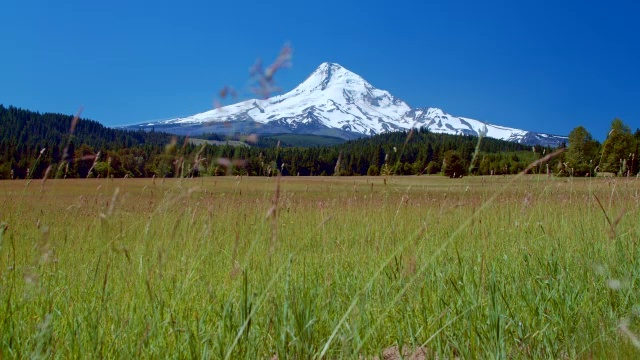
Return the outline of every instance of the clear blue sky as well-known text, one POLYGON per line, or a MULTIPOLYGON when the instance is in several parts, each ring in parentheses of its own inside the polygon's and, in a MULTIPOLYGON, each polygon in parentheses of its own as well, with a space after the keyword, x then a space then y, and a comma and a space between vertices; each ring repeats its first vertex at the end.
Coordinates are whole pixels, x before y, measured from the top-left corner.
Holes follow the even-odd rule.
POLYGON ((184 116, 211 109, 216 92, 226 84, 238 88, 243 99, 250 97, 248 69, 258 57, 271 62, 286 41, 294 48, 293 66, 276 75, 276 80, 285 92, 298 85, 323 61, 336 62, 358 74, 380 89, 385 89, 415 107, 435 106, 455 115, 474 118, 495 124, 566 135, 574 126, 583 125, 599 140, 605 137, 613 117, 619 117, 634 130, 640 126, 640 5, 633 1, 373 1, 201 1, 149 2, 127 1, 54 1, 4 0, 0 26, 0 103, 45 112, 73 113, 83 104, 83 116, 111 126, 184 116))

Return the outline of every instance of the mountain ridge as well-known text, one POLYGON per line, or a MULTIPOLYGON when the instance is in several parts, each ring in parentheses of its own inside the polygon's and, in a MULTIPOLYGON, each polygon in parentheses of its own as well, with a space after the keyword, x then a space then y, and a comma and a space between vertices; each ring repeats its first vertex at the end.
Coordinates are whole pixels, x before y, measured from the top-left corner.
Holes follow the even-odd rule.
POLYGON ((326 135, 349 139, 389 132, 425 127, 434 132, 458 135, 484 136, 531 145, 558 146, 567 140, 566 136, 555 135, 524 130, 492 124, 470 118, 453 116, 438 108, 432 107, 413 108, 405 102, 387 91, 376 88, 360 76, 335 63, 324 62, 299 85, 287 93, 264 99, 251 99, 200 113, 191 116, 135 125, 128 128, 156 128, 182 135, 197 135, 204 132, 272 134, 283 133, 326 135))

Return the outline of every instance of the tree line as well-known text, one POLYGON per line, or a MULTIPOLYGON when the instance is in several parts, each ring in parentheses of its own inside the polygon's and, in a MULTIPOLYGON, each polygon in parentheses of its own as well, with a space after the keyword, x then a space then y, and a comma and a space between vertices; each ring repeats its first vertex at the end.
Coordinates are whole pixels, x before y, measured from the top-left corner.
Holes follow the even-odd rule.
POLYGON ((620 119, 616 118, 612 121, 610 130, 605 141, 601 143, 594 139, 584 126, 579 126, 573 129, 569 135, 569 146, 561 162, 557 163, 557 172, 569 176, 595 176, 601 173, 608 173, 623 176, 637 175, 639 171, 638 160, 640 148, 640 129, 636 129, 635 133, 632 133, 631 128, 620 119))
MULTIPOLYGON (((57 114, 43 114, 0 105, 0 178, 154 177, 210 176, 233 175, 270 176, 277 174, 307 176, 320 175, 402 175, 443 174, 447 176, 516 174, 532 163, 555 150, 549 147, 531 146, 489 138, 430 133, 427 129, 416 129, 410 132, 395 132, 349 141, 339 145, 308 147, 291 146, 273 139, 263 138, 248 146, 214 145, 197 145, 184 138, 160 132, 130 131, 107 128, 94 121, 79 119, 71 136, 69 130, 74 120, 72 116, 57 114)), ((533 168, 531 172, 581 176, 602 171, 618 172, 623 163, 629 174, 637 173, 638 131, 629 138, 630 129, 620 121, 602 146, 581 127, 574 129, 569 139, 569 147, 565 153, 533 168), (603 152, 599 166, 596 170, 594 155, 603 152), (620 161, 615 158, 627 150, 630 154, 620 161)))

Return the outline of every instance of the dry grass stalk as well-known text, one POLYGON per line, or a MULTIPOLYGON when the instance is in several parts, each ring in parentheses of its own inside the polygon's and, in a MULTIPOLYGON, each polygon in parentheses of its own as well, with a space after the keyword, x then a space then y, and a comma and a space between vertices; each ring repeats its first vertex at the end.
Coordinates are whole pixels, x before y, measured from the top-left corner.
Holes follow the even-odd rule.
POLYGON ((616 229, 618 224, 619 224, 623 217, 626 212, 626 209, 623 209, 616 219, 612 221, 609 217, 601 202, 595 193, 593 196, 595 199, 601 210, 604 215, 608 225, 609 225, 609 236, 612 241, 616 238, 616 229))

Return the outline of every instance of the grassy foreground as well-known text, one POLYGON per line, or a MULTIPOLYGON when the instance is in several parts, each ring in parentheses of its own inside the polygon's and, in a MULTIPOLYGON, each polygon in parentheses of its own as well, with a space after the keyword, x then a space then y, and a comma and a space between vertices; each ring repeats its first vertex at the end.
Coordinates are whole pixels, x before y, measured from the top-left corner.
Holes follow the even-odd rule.
POLYGON ((573 179, 536 176, 456 178, 422 177, 286 178, 120 179, 98 179, 0 182, 0 301, 0 358, 224 358, 235 359, 276 358, 374 358, 395 344, 425 351, 429 356, 445 358, 636 358, 640 353, 634 346, 635 333, 640 333, 640 179, 573 179))

